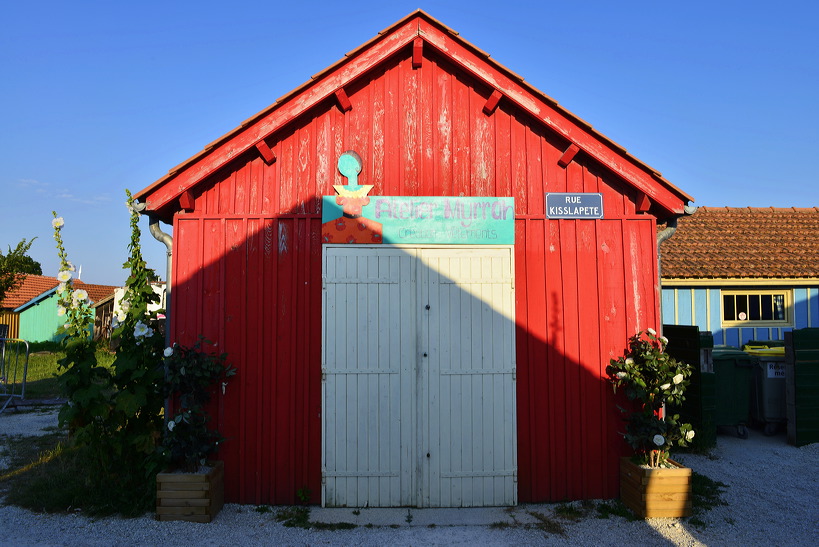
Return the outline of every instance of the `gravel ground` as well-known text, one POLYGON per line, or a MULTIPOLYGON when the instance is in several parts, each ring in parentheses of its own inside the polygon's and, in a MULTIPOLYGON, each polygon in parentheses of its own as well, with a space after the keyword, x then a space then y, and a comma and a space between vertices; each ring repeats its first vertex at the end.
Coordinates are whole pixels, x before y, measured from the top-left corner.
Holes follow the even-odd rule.
MULTIPOLYGON (((364 525, 370 516, 375 527, 360 526, 351 530, 309 530, 285 527, 273 519, 273 513, 258 513, 253 506, 227 504, 212 524, 157 522, 150 514, 134 519, 109 518, 94 520, 75 514, 36 514, 16 507, 0 505, 0 545, 28 546, 225 545, 677 545, 806 545, 817 545, 819 527, 819 443, 799 448, 787 445, 783 434, 768 438, 753 429, 747 441, 721 434, 717 448, 708 456, 680 454, 677 459, 698 472, 729 485, 723 496, 728 505, 717 507, 701 517, 705 524, 696 527, 687 519, 653 519, 630 522, 622 518, 598 519, 593 514, 573 523, 554 514, 554 504, 522 505, 512 509, 408 510, 364 510, 355 518, 349 509, 312 509, 313 520, 356 520, 364 525), (536 522, 531 513, 546 515, 562 525, 564 534, 549 533, 528 524, 536 522), (505 526, 491 526, 499 522, 511 523, 505 526)), ((56 425, 56 412, 7 412, 0 414, 0 472, 3 468, 4 435, 30 435, 56 425)))

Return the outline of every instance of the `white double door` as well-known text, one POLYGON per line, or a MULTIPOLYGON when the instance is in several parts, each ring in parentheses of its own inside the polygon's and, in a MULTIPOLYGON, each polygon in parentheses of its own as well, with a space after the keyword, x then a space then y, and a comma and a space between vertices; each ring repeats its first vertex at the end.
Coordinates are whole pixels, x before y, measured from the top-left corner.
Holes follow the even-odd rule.
POLYGON ((323 267, 322 430, 322 502, 324 506, 349 507, 454 507, 515 505, 517 501, 513 248, 461 247, 404 248, 383 246, 324 246, 323 267))

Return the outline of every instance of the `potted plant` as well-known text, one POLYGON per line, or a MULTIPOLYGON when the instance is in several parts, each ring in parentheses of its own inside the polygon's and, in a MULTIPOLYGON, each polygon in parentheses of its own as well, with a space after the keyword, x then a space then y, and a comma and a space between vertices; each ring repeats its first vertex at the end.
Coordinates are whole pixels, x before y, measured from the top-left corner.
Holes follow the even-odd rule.
POLYGON ((174 401, 174 412, 167 417, 161 448, 162 453, 170 466, 169 471, 157 474, 157 519, 162 520, 183 520, 209 523, 223 506, 223 462, 208 462, 208 457, 217 450, 223 439, 217 431, 208 427, 209 417, 206 408, 214 390, 220 389, 224 394, 228 378, 235 374, 235 368, 226 365, 226 354, 217 355, 204 352, 201 345, 208 342, 201 337, 191 348, 176 344, 164 350, 166 373, 166 395, 174 401))
POLYGON ((635 452, 633 458, 621 458, 621 498, 626 505, 642 518, 691 516, 691 470, 670 459, 669 450, 673 445, 684 446, 693 440, 695 432, 689 423, 680 423, 678 415, 665 415, 666 404, 678 405, 685 399, 684 394, 693 370, 691 366, 675 359, 664 352, 669 341, 650 328, 629 337, 626 353, 618 359, 611 359, 606 371, 616 392, 620 387, 630 402, 628 408, 619 407, 626 415, 627 426, 623 437, 635 452))

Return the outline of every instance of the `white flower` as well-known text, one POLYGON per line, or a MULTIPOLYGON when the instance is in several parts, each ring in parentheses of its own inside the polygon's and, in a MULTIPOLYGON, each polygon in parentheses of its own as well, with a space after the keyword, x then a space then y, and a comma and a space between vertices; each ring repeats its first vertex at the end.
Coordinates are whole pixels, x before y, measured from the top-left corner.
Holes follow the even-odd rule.
POLYGON ((695 431, 691 430, 685 433, 685 440, 689 442, 692 441, 695 435, 695 431))
POLYGON ((73 293, 72 297, 74 300, 83 302, 87 300, 88 298, 88 292, 83 289, 76 289, 73 293))
POLYGON ((62 306, 58 306, 57 309, 57 313, 58 317, 61 317, 65 315, 66 313, 66 308, 62 306))
POLYGON ((176 424, 175 421, 171 420, 172 421, 169 421, 167 426, 169 431, 173 431, 174 428, 176 424))
POLYGON ((630 366, 634 364, 634 360, 630 357, 629 357, 625 359, 625 364, 630 366))
POLYGON ((122 299, 120 302, 120 309, 127 313, 129 311, 130 307, 130 303, 128 300, 122 299))
POLYGON ((618 379, 622 379, 626 377, 627 377, 627 373, 623 371, 619 371, 621 372, 617 372, 616 376, 618 379))
POLYGON ((652 336, 654 336, 657 334, 655 330, 652 328, 648 328, 646 332, 652 336))
POLYGON ((662 390, 666 390, 669 389, 671 385, 670 383, 667 383, 660 386, 661 391, 662 390))
POLYGON ((65 271, 60 271, 57 276, 57 280, 61 282, 62 283, 68 282, 72 277, 72 275, 70 271, 64 270, 65 271))
POLYGON ((668 338, 664 336, 662 336, 661 335, 660 340, 664 346, 668 344, 668 338))
POLYGON ((126 320, 127 316, 125 312, 119 311, 116 316, 119 322, 123 322, 126 320))
POLYGON ((56 228, 60 228, 64 225, 64 221, 63 217, 57 217, 52 220, 52 227, 56 229, 56 228))
POLYGON ((672 380, 675 385, 678 384, 679 384, 683 381, 684 377, 682 373, 678 373, 678 374, 674 376, 672 380))
POLYGON ((66 290, 67 285, 65 284, 67 283, 61 283, 58 285, 57 292, 60 293, 61 293, 66 290))
POLYGON ((652 439, 655 445, 660 446, 662 446, 665 442, 665 438, 661 435, 657 434, 652 439))
POLYGON ((138 338, 151 335, 148 332, 152 330, 146 325, 140 321, 137 321, 134 331, 134 336, 138 338))
POLYGON ((174 352, 173 347, 166 347, 164 351, 164 355, 165 357, 169 357, 173 355, 174 352))
POLYGON ((77 270, 76 269, 75 266, 69 261, 67 262, 68 270, 72 272, 77 270))
POLYGON ((180 373, 181 375, 185 375, 186 371, 185 367, 183 365, 180 369, 180 373))

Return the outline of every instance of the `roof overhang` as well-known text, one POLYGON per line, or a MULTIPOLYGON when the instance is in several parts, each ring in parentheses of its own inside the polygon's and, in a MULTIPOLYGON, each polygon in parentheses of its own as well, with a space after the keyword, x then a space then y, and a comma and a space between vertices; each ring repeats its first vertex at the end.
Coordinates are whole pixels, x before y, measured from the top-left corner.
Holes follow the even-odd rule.
POLYGON ((279 99, 271 106, 247 120, 234 130, 208 145, 203 151, 170 170, 168 174, 134 195, 135 199, 147 204, 143 212, 169 223, 178 207, 175 203, 180 196, 217 171, 258 146, 260 151, 266 148, 264 140, 320 103, 334 96, 337 91, 352 83, 406 48, 412 48, 418 38, 422 39, 422 47, 432 47, 461 68, 493 89, 503 100, 512 102, 543 125, 564 138, 572 145, 621 178, 651 201, 652 205, 660 209, 659 219, 684 214, 684 206, 693 199, 666 180, 659 173, 630 155, 624 149, 593 129, 589 124, 560 107, 556 101, 525 83, 521 77, 490 59, 488 54, 459 37, 457 33, 419 9, 390 27, 325 70, 313 76, 311 80, 279 99))
POLYGON ((768 277, 766 278, 661 278, 661 285, 664 287, 703 287, 722 288, 730 286, 815 286, 819 285, 819 278, 780 278, 768 277))
POLYGON ((52 288, 29 300, 15 309, 12 310, 13 313, 19 313, 29 307, 34 305, 43 300, 53 295, 57 287, 56 286, 52 288))

